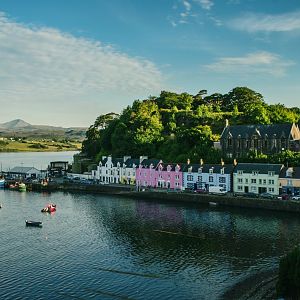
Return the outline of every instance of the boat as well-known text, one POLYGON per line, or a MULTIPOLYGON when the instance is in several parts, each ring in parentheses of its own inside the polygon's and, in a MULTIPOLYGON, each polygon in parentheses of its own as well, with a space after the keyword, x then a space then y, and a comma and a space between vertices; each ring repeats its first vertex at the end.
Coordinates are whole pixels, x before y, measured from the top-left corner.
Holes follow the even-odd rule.
POLYGON ((4 188, 5 184, 5 179, 4 178, 0 178, 0 188, 4 188))
POLYGON ((217 206, 219 204, 215 202, 209 202, 209 205, 212 206, 217 206))
POLYGON ((25 191, 26 191, 26 185, 23 183, 19 183, 18 185, 18 189, 20 192, 25 191))
POLYGON ((41 212, 46 212, 51 213, 56 211, 56 204, 49 204, 49 205, 42 209, 41 212))
POLYGON ((38 221, 33 221, 25 220, 26 226, 41 227, 42 227, 42 222, 38 221))

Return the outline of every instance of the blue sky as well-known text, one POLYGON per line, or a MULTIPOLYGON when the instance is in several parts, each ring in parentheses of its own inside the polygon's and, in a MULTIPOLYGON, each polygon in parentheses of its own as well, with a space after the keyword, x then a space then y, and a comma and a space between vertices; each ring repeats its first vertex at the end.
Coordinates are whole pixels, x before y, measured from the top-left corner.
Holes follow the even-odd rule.
POLYGON ((159 95, 161 89, 195 94, 202 89, 207 89, 209 94, 217 92, 226 93, 236 86, 246 86, 264 95, 267 103, 282 103, 288 106, 299 106, 300 12, 300 0, 151 0, 112 0, 108 1, 94 0, 48 0, 0 0, 0 123, 17 118, 21 118, 33 124, 46 124, 66 126, 89 126, 98 115, 112 111, 119 112, 136 99, 144 99, 151 95, 159 95))

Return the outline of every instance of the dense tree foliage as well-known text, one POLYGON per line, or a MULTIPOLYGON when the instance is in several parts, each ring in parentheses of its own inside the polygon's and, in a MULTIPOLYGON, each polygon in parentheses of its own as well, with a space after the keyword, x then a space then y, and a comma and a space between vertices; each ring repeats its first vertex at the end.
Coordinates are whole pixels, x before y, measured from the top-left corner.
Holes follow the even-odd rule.
POLYGON ((300 250, 298 246, 296 248, 280 260, 279 275, 277 284, 276 289, 279 297, 285 297, 285 299, 300 299, 300 250))
MULTIPOLYGON (((83 144, 83 152, 96 161, 103 155, 111 154, 116 157, 127 155, 135 157, 146 154, 150 157, 164 158, 164 161, 185 162, 188 158, 193 162, 198 162, 201 158, 208 162, 214 163, 220 161, 221 157, 219 152, 213 148, 213 141, 217 141, 224 127, 227 118, 231 125, 240 124, 265 124, 299 122, 300 118, 300 110, 296 108, 287 108, 282 104, 270 105, 266 104, 262 95, 246 87, 237 87, 223 95, 219 93, 205 96, 207 90, 201 90, 194 96, 187 93, 178 94, 173 92, 162 91, 158 97, 152 96, 145 100, 135 100, 132 105, 125 108, 121 114, 117 115, 112 113, 99 116, 86 132, 86 138, 83 144)), ((244 159, 255 159, 260 161, 267 158, 251 156, 244 159)), ((284 158, 273 158, 279 160, 284 158)))

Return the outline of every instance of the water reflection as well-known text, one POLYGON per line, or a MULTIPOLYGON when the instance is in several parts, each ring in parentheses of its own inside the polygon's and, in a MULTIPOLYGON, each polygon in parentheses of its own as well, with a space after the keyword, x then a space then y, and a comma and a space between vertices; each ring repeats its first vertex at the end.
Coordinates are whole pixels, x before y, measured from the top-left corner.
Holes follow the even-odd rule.
POLYGON ((300 221, 297 215, 264 211, 202 206, 182 205, 175 203, 129 199, 99 195, 92 195, 61 193, 43 194, 0 191, 0 202, 4 203, 4 209, 0 213, 0 233, 4 240, 0 244, 0 252, 6 255, 0 259, 1 270, 9 262, 11 268, 0 281, 0 293, 11 299, 22 292, 24 299, 31 299, 33 296, 43 298, 47 288, 47 298, 66 297, 110 299, 120 297, 138 299, 215 299, 236 282, 258 271, 274 267, 281 256, 300 240, 299 226, 300 221), (28 216, 43 221, 44 225, 41 230, 24 230, 24 218, 28 216), (39 213, 41 209, 47 203, 57 203, 57 212, 53 215, 39 213), (42 284, 36 284, 35 288, 27 281, 37 280, 38 275, 48 279, 42 284), (30 277, 21 283, 18 281, 20 272, 30 277), (48 265, 45 259, 56 263, 48 265))

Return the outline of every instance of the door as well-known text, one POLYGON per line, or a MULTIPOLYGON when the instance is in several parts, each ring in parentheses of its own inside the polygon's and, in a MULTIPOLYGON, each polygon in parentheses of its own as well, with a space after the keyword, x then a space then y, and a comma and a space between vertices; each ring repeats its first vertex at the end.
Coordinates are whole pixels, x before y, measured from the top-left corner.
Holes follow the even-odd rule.
POLYGON ((249 191, 249 187, 247 186, 244 187, 245 193, 248 193, 249 191))

